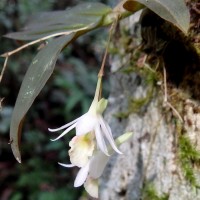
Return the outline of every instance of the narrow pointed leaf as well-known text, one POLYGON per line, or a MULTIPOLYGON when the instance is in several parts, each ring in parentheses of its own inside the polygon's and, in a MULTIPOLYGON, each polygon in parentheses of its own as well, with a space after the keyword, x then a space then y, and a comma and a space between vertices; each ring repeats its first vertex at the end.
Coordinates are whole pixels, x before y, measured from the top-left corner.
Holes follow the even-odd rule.
POLYGON ((129 10, 130 11, 131 11, 131 7, 137 6, 137 5, 136 1, 144 5, 157 14, 162 18, 172 23, 185 33, 187 33, 187 32, 189 28, 190 19, 189 10, 186 6, 184 0, 126 0, 124 4, 124 8, 129 10), (135 3, 136 4, 132 3, 132 2, 136 2, 135 3))
POLYGON ((53 34, 60 33, 68 31, 68 32, 72 32, 84 29, 90 29, 96 27, 101 21, 105 15, 112 11, 111 8, 101 3, 93 3, 84 3, 76 6, 70 9, 64 11, 60 11, 46 12, 38 14, 31 19, 21 32, 10 33, 4 36, 10 38, 20 40, 34 40, 53 34))
POLYGON ((18 162, 21 162, 21 158, 19 148, 20 139, 22 122, 25 115, 29 109, 35 99, 42 89, 54 70, 55 64, 60 52, 66 45, 70 43, 74 36, 74 34, 70 34, 72 35, 64 36, 60 37, 53 40, 36 55, 27 71, 21 86, 16 102, 13 112, 11 121, 10 130, 10 135, 11 147, 14 155, 18 162))

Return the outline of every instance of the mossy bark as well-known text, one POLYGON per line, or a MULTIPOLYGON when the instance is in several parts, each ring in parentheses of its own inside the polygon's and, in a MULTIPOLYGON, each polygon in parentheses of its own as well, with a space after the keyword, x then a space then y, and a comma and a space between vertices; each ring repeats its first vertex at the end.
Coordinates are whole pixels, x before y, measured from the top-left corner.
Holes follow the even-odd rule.
MULTIPOLYGON (((127 131, 132 131, 134 134, 131 140, 121 145, 121 150, 125 153, 122 155, 115 155, 111 158, 100 182, 100 199, 105 200, 191 200, 200 200, 200 136, 200 73, 200 50, 200 39, 199 17, 198 9, 199 3, 194 1, 188 1, 187 3, 191 13, 191 27, 189 35, 183 37, 177 32, 171 36, 167 37, 167 46, 164 51, 150 51, 147 56, 138 46, 138 38, 135 38, 133 32, 133 22, 135 18, 130 18, 120 23, 119 30, 115 36, 113 54, 111 57, 111 93, 109 99, 109 105, 106 118, 111 126, 115 137, 127 131), (163 72, 165 68, 167 78, 165 84, 163 72)), ((169 30, 162 27, 164 33, 169 30)), ((162 50, 162 45, 156 49, 162 50)), ((153 45, 155 48, 160 42, 153 45)))

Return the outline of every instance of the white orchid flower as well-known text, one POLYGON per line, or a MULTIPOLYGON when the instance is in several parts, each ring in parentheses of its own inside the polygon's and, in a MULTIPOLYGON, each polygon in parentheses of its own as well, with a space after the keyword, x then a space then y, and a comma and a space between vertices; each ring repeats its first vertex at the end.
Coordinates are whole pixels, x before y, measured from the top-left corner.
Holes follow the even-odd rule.
POLYGON ((77 136, 73 137, 71 141, 69 143, 70 148, 69 153, 71 163, 78 167, 83 167, 87 164, 89 160, 92 156, 95 148, 95 144, 92 132, 87 134, 82 136, 77 136))
MULTIPOLYGON (((80 187, 85 182, 88 175, 94 179, 95 179, 99 178, 102 174, 105 167, 109 159, 109 156, 107 156, 100 151, 99 151, 94 155, 92 157, 84 167, 81 167, 77 175, 74 183, 74 187, 80 187)), ((71 164, 67 164, 59 163, 61 166, 69 168, 71 167, 75 167, 77 165, 71 164)))
POLYGON ((95 150, 96 143, 94 140, 92 132, 82 136, 77 136, 73 137, 69 144, 71 148, 70 147, 69 153, 71 164, 67 164, 59 163, 61 165, 65 167, 71 167, 78 166, 80 169, 78 173, 74 183, 74 187, 78 187, 84 184, 85 188, 87 188, 88 193, 92 193, 90 195, 94 197, 98 192, 94 192, 97 191, 97 180, 101 175, 110 156, 106 156, 103 152, 99 150, 95 150), (93 188, 94 190, 90 189, 93 188))
MULTIPOLYGON (((83 167, 81 167, 77 175, 74 183, 74 187, 79 187, 84 184, 84 186, 86 190, 90 195, 91 196, 95 198, 98 198, 98 179, 102 174, 107 163, 110 157, 101 152, 103 151, 97 151, 96 153, 95 151, 93 155, 83 167)), ((126 141, 132 136, 132 132, 128 132, 120 136, 116 139, 116 142, 118 146, 125 142, 126 141)), ((74 163, 70 164, 68 164, 58 163, 62 166, 67 168, 76 166, 74 163)), ((109 151, 110 155, 114 153, 114 150, 110 148, 109 151)), ((88 152, 91 152, 90 148, 88 148, 88 152)), ((79 148, 81 148, 80 146, 79 144, 79 148)), ((89 141, 88 144, 90 143, 89 141)))
MULTIPOLYGON (((74 187, 79 187, 83 185, 83 183, 86 190, 90 195, 91 196, 97 198, 98 196, 98 181, 97 179, 101 176, 106 165, 109 159, 109 156, 107 156, 103 153, 100 151, 99 151, 95 154, 94 154, 85 166, 80 168, 80 170, 79 170, 75 180, 74 183, 74 187)), ((67 164, 59 163, 61 166, 69 168, 69 167, 73 167, 76 165, 72 164, 67 164)))
POLYGON ((52 132, 59 131, 65 129, 66 129, 64 132, 55 139, 51 141, 56 141, 62 137, 70 131, 75 128, 76 130, 76 135, 79 136, 84 135, 90 132, 94 133, 95 135, 98 146, 102 152, 108 156, 108 151, 106 143, 104 138, 106 138, 109 143, 114 150, 118 153, 121 154, 121 153, 118 149, 114 141, 111 130, 107 122, 103 119, 102 114, 105 109, 107 105, 107 100, 103 99, 99 100, 98 101, 100 92, 101 84, 101 78, 99 77, 98 79, 97 86, 94 99, 89 109, 89 111, 80 117, 73 121, 64 125, 59 128, 55 129, 47 129, 52 132))

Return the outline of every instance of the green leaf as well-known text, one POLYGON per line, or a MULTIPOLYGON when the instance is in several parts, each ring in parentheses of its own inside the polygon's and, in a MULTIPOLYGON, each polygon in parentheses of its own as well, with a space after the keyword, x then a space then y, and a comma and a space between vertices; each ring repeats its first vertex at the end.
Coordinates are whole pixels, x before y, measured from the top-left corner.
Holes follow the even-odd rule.
POLYGON ((157 14, 162 18, 172 23, 185 33, 187 33, 187 32, 189 28, 190 18, 189 9, 187 8, 185 3, 184 0, 126 0, 124 4, 125 9, 131 10, 131 3, 132 5, 133 7, 139 5, 134 5, 138 2, 144 5, 157 14), (131 2, 135 2, 135 3, 133 3, 131 2))
POLYGON ((54 70, 55 64, 60 52, 64 47, 70 43, 73 38, 74 38, 75 34, 71 34, 71 35, 60 37, 53 40, 36 55, 27 71, 21 86, 16 102, 13 112, 10 127, 10 137, 11 147, 14 155, 18 162, 21 162, 21 157, 19 149, 19 144, 20 140, 21 130, 23 119, 33 102, 42 89, 54 70))
POLYGON ((131 12, 135 12, 143 8, 144 6, 141 4, 137 2, 130 0, 124 0, 126 1, 122 2, 123 4, 123 8, 131 12))
POLYGON ((100 3, 93 3, 89 2, 91 3, 86 3, 80 4, 70 9, 63 11, 46 12, 38 14, 32 17, 28 23, 21 32, 10 33, 4 36, 10 38, 20 40, 34 40, 48 36, 53 34, 65 32, 72 32, 80 30, 90 29, 96 27, 101 21, 105 15, 112 11, 110 7, 100 3))

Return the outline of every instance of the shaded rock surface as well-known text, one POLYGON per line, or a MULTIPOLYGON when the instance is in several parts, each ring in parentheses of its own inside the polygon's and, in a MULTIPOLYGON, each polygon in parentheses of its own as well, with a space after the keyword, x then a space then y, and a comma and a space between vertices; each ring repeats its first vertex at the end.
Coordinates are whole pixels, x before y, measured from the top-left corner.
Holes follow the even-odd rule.
MULTIPOLYGON (((152 96, 134 112, 129 112, 130 106, 130 99, 145 99, 148 95, 149 87, 144 78, 134 72, 128 73, 124 73, 119 69, 129 57, 123 58, 120 56, 114 56, 111 60, 112 71, 111 74, 111 93, 109 99, 109 105, 107 111, 106 118, 112 129, 114 138, 125 132, 130 131, 134 133, 132 138, 127 142, 121 145, 120 150, 125 153, 121 155, 114 154, 111 158, 100 181, 100 199, 105 200, 194 200, 200 200, 200 192, 198 188, 193 186, 185 177, 179 158, 179 144, 177 126, 178 123, 190 138, 190 129, 187 123, 188 112, 184 113, 182 124, 172 109, 166 107, 163 103, 164 95, 161 86, 159 92, 152 90, 152 96), (126 116, 119 116, 126 112, 126 116)), ((200 178, 200 170, 194 166, 194 172, 197 182, 200 178)), ((193 139, 198 140, 199 129, 193 128, 196 132, 192 135, 193 139)), ((126 20, 121 23, 132 27, 130 20, 126 20)), ((199 107, 199 102, 195 101, 195 106, 199 107)))

